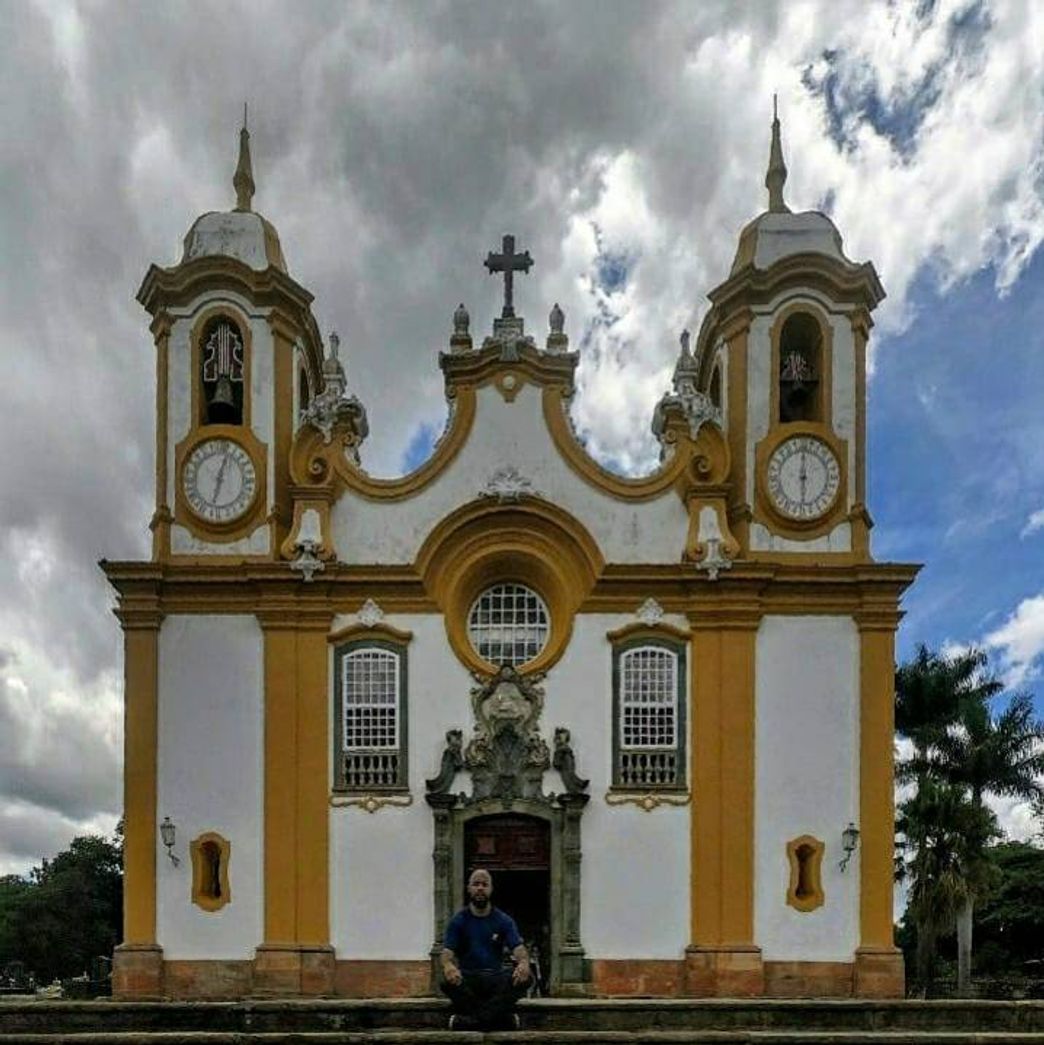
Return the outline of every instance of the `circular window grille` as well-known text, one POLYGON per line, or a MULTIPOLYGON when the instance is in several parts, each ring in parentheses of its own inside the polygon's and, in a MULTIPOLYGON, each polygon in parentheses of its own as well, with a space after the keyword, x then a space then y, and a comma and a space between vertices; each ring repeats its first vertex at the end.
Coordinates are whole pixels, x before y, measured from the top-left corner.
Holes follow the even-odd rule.
POLYGON ((483 659, 495 665, 507 664, 516 667, 532 660, 543 650, 547 642, 550 630, 548 609, 537 593, 520 584, 499 584, 488 589, 480 595, 471 608, 468 620, 468 633, 472 646, 483 659))

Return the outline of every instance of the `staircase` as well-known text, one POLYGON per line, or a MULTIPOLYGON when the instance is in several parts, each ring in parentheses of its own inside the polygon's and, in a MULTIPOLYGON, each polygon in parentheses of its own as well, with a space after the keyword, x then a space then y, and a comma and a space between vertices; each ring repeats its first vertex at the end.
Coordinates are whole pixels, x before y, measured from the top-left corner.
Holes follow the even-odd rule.
POLYGON ((815 1045, 1044 1045, 1044 1002, 955 1001, 740 1000, 538 999, 521 1002, 522 1031, 486 1034, 446 1031, 447 1009, 443 1002, 432 999, 386 1000, 263 1000, 228 1002, 0 1001, 0 1045, 285 1045, 446 1045, 483 1042, 527 1045, 815 1045))

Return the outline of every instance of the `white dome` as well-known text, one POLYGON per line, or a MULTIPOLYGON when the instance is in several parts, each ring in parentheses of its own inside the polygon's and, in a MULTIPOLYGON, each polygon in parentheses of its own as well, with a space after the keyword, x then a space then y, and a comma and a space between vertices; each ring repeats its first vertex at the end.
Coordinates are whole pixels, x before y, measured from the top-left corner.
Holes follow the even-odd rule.
POLYGON ((759 269, 767 269, 774 263, 788 256, 803 253, 817 253, 825 255, 846 265, 851 263, 844 255, 841 235, 831 220, 821 212, 809 211, 799 213, 766 211, 749 223, 741 233, 738 247, 731 270, 733 274, 750 264, 759 269))
POLYGON ((184 240, 183 263, 205 256, 219 255, 236 258, 255 270, 265 270, 271 265, 287 274, 287 268, 277 233, 273 225, 256 212, 235 210, 228 212, 209 212, 202 215, 195 221, 184 240))

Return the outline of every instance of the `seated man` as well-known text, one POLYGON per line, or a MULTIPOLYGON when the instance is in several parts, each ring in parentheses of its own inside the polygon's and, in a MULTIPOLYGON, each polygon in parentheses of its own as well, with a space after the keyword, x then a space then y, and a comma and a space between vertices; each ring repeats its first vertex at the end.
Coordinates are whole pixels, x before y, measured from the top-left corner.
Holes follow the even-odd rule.
POLYGON ((469 903, 452 917, 446 928, 441 961, 443 980, 440 986, 452 1001, 454 1012, 450 1019, 449 1028, 460 1030, 488 1030, 515 1029, 520 1025, 513 1005, 527 992, 531 976, 528 956, 514 920, 491 904, 492 880, 488 870, 476 869, 470 876, 467 887, 469 903), (503 965, 505 948, 515 961, 513 969, 503 965))

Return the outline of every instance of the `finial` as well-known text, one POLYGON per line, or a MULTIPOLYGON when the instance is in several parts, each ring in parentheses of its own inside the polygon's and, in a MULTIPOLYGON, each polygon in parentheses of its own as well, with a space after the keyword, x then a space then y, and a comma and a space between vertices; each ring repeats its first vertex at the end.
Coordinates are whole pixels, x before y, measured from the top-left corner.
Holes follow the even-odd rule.
POLYGON ((783 189, 787 176, 787 171, 782 152, 780 129, 780 122, 778 116, 777 97, 774 93, 773 100, 773 117, 769 164, 765 180, 765 185, 769 192, 769 211, 776 213, 789 213, 789 207, 785 204, 783 196, 783 189))
POLYGON ((688 329, 683 329, 680 336, 681 353, 684 357, 690 354, 690 333, 688 329))
POLYGON ((238 163, 233 180, 233 185, 236 192, 236 211, 250 211, 252 198, 255 191, 255 185, 253 177, 249 141, 249 133, 247 129, 247 106, 244 102, 244 116, 243 125, 240 132, 240 139, 238 163))
POLYGON ((463 302, 458 305, 453 315, 454 334, 458 336, 467 336, 469 332, 470 316, 463 302))
POLYGON ((329 336, 330 352, 330 358, 335 360, 338 359, 339 345, 340 341, 339 336, 336 331, 331 331, 329 336))

